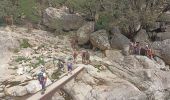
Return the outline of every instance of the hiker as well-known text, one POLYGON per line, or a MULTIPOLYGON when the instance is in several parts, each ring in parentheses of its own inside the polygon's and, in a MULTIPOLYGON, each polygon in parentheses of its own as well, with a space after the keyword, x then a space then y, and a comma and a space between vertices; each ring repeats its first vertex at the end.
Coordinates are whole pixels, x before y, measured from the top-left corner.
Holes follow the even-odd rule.
POLYGON ((90 63, 90 54, 86 49, 85 56, 85 63, 88 64, 90 63))
POLYGON ((78 54, 78 53, 75 48, 73 52, 74 63, 76 63, 77 58, 78 54))
POLYGON ((67 62, 68 73, 69 72, 70 73, 72 72, 73 62, 72 64, 72 59, 70 57, 67 62))
POLYGON ((139 55, 140 55, 140 49, 141 51, 140 43, 139 42, 135 42, 134 49, 134 54, 139 55))
POLYGON ((65 61, 61 59, 58 59, 58 63, 57 64, 59 69, 62 69, 60 70, 64 69, 64 65, 65 61))
POLYGON ((12 15, 10 16, 5 16, 3 17, 6 24, 12 26, 13 24, 13 16, 12 15))
POLYGON ((45 72, 45 69, 41 69, 41 71, 38 75, 38 79, 42 87, 42 91, 43 89, 42 94, 45 90, 45 87, 47 79, 47 76, 45 72))
POLYGON ((129 47, 129 54, 133 54, 134 52, 134 43, 132 42, 130 42, 129 47))
POLYGON ((74 37, 70 40, 71 46, 73 49, 76 49, 78 45, 78 40, 74 37))
POLYGON ((81 53, 82 59, 82 63, 84 64, 86 60, 86 51, 82 51, 81 53))
POLYGON ((151 48, 150 49, 148 45, 146 45, 145 49, 146 47, 146 56, 151 59, 153 59, 153 52, 151 48))

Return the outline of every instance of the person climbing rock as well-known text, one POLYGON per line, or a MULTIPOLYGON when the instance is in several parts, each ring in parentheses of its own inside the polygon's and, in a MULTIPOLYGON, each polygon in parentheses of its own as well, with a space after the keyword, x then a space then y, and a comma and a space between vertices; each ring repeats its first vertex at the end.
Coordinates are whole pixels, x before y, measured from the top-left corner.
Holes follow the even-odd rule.
POLYGON ((45 69, 41 69, 41 71, 38 75, 38 79, 40 84, 42 87, 42 95, 45 91, 45 87, 47 79, 47 76, 45 72, 45 69))

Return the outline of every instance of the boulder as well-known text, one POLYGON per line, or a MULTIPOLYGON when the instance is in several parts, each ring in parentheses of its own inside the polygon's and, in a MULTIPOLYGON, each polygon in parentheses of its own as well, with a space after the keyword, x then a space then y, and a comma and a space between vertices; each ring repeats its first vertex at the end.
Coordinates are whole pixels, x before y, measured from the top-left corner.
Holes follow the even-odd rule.
POLYGON ((129 51, 129 47, 130 41, 127 37, 119 33, 114 33, 116 34, 112 34, 111 37, 110 44, 113 49, 118 49, 123 50, 123 54, 128 55, 129 51))
POLYGON ((113 34, 111 37, 111 42, 110 40, 111 44, 111 47, 115 49, 121 49, 121 50, 125 47, 123 46, 129 45, 130 41, 127 37, 121 34, 117 33, 113 34))
POLYGON ((170 51, 169 53, 170 47, 170 39, 167 39, 167 40, 156 42, 155 41, 152 45, 152 47, 155 51, 155 55, 156 55, 162 58, 165 62, 165 63, 170 64, 170 51))
POLYGON ((106 31, 107 30, 100 30, 98 31, 97 31, 93 33, 91 33, 90 38, 90 42, 92 43, 93 47, 99 48, 101 50, 105 50, 110 49, 110 44, 108 39, 108 35, 106 31))
POLYGON ((45 25, 52 29, 56 29, 58 31, 64 30, 65 31, 76 30, 82 26, 84 22, 83 18, 78 14, 71 14, 66 11, 61 9, 58 9, 50 7, 46 9, 45 10, 45 11, 43 15, 43 21, 44 25, 45 25))
MULTIPOLYGON (((26 90, 29 92, 27 93, 33 94, 31 93, 36 93, 38 91, 42 89, 42 88, 38 80, 33 80, 29 82, 27 86, 26 84, 26 90)), ((52 83, 50 79, 47 78, 47 81, 46 86, 50 85, 52 83)))
POLYGON ((8 95, 13 96, 23 96, 27 94, 28 93, 26 87, 22 86, 16 86, 8 88, 6 92, 7 92, 8 95))
POLYGON ((158 33, 156 36, 156 38, 157 38, 162 41, 168 39, 170 39, 170 32, 160 32, 162 33, 158 33))
POLYGON ((65 100, 63 96, 62 96, 57 92, 53 95, 51 100, 65 100))
POLYGON ((94 32, 94 22, 89 22, 87 23, 78 30, 77 32, 78 44, 81 45, 82 45, 88 42, 90 38, 90 33, 94 32))
POLYGON ((149 42, 149 38, 147 33, 146 30, 142 29, 135 35, 134 40, 136 42, 140 42, 141 44, 145 44, 149 42))
POLYGON ((0 93, 0 98, 5 97, 5 93, 0 93))

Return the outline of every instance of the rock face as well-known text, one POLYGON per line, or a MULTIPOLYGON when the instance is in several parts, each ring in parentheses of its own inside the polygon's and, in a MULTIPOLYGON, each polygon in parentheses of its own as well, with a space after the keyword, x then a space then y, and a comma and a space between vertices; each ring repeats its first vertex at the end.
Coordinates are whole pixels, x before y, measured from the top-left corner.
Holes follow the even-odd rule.
POLYGON ((165 94, 168 93, 164 90, 166 89, 170 86, 169 81, 170 81, 169 79, 170 75, 169 77, 170 72, 166 72, 159 69, 160 67, 161 66, 157 63, 151 60, 146 57, 142 56, 128 56, 123 58, 119 59, 119 60, 111 59, 114 57, 109 57, 109 60, 112 60, 112 66, 108 66, 111 71, 118 76, 123 78, 134 84, 138 89, 148 95, 148 98, 154 98, 154 100, 165 100, 165 98, 169 98, 169 96, 165 94))
POLYGON ((134 99, 135 97, 135 100, 146 100, 146 95, 140 91, 130 83, 117 77, 114 74, 110 73, 107 69, 106 71, 102 71, 99 73, 97 68, 92 67, 94 66, 88 65, 77 65, 80 66, 84 66, 85 68, 85 72, 81 74, 80 78, 79 75, 76 80, 73 80, 67 84, 66 85, 64 88, 64 90, 69 91, 68 93, 72 95, 74 100, 115 100, 134 99), (73 88, 70 88, 71 87, 73 88))
POLYGON ((70 14, 64 10, 62 9, 58 9, 50 7, 46 9, 43 15, 43 21, 44 25, 45 25, 52 29, 56 29, 57 31, 66 30, 64 31, 74 30, 80 28, 83 24, 84 23, 83 19, 80 15, 76 14, 70 14))
POLYGON ((161 57, 167 64, 170 64, 170 51, 169 53, 170 47, 170 39, 167 39, 167 40, 156 42, 155 41, 152 45, 153 49, 157 52, 155 52, 156 55, 161 57))
POLYGON ((110 48, 110 44, 108 39, 108 35, 106 31, 107 30, 101 30, 97 31, 93 33, 91 33, 90 37, 90 41, 94 47, 96 47, 102 50, 105 50, 110 48))
POLYGON ((78 44, 81 45, 82 45, 88 42, 90 38, 90 33, 94 32, 94 22, 89 22, 87 23, 78 30, 77 32, 78 44))

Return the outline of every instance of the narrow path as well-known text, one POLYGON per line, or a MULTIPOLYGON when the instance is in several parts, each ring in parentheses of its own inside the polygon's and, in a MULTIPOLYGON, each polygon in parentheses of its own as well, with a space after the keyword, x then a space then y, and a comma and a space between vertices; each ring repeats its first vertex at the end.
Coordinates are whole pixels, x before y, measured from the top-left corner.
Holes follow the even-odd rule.
POLYGON ((83 67, 77 67, 76 69, 72 71, 72 74, 67 74, 69 75, 64 76, 60 79, 47 87, 45 92, 42 96, 41 91, 38 92, 26 100, 50 100, 55 92, 68 82, 72 79, 76 77, 76 75, 77 75, 85 68, 83 67))

